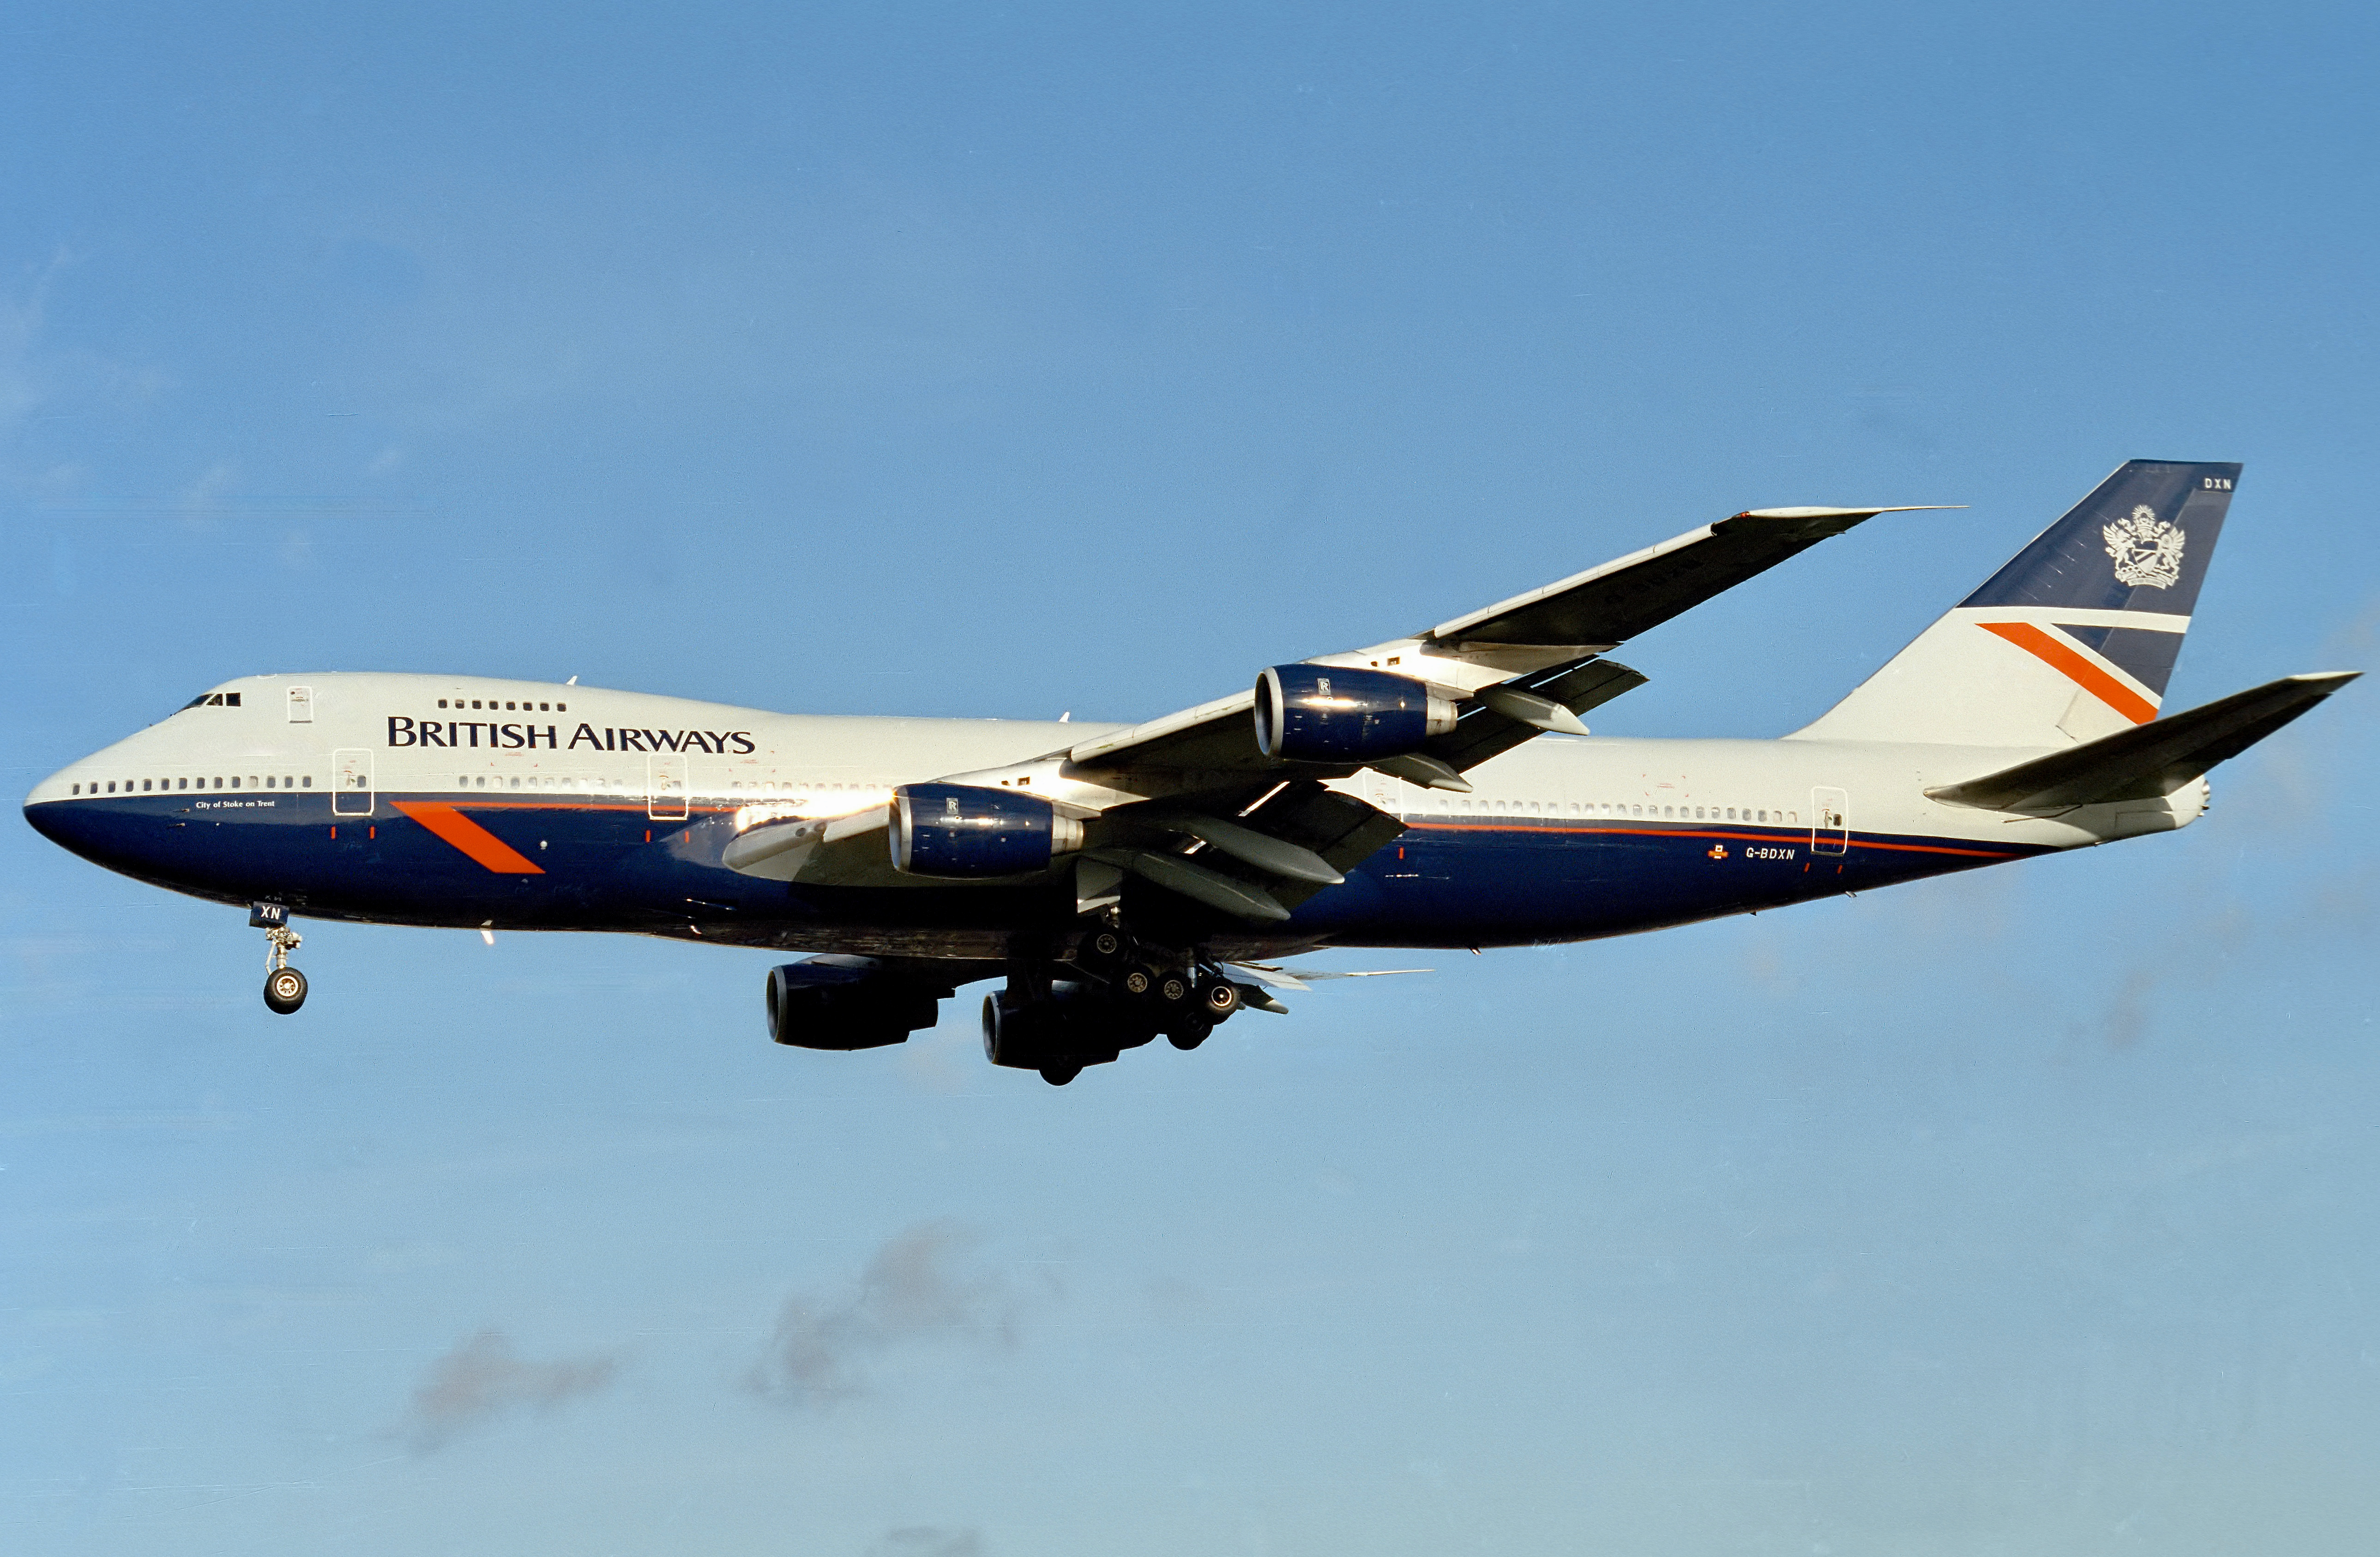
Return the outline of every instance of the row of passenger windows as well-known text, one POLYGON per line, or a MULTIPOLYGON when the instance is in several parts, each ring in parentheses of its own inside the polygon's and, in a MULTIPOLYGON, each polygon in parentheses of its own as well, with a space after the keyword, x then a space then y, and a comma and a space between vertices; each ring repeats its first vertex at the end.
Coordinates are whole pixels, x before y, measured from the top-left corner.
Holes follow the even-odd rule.
MULTIPOLYGON (((457 787, 466 790, 558 790, 581 792, 632 791, 642 794, 648 786, 640 779, 588 775, 542 775, 509 776, 484 774, 458 776, 457 787)), ((766 781, 735 781, 722 787, 714 783, 696 787, 697 799, 741 802, 749 799, 802 799, 816 795, 856 795, 867 791, 889 798, 889 786, 856 784, 816 784, 766 781)), ((664 780, 663 792, 675 793, 686 790, 684 780, 664 780)))
POLYGON ((1798 825, 1798 812, 1776 807, 1664 805, 1630 803, 1567 803, 1531 801, 1482 800, 1476 797, 1437 794, 1426 798, 1437 810, 1450 814, 1475 815, 1628 818, 1798 825))
MULTIPOLYGON (((501 709, 507 711, 536 711, 566 712, 567 703, 533 703, 528 700, 507 701, 501 703, 501 709)), ((487 710, 494 711, 499 709, 498 700, 487 699, 484 706, 487 710)), ((452 701, 452 706, 457 710, 466 707, 465 700, 456 698, 452 701)), ((482 700, 469 700, 468 706, 475 710, 482 708, 482 700)), ((449 699, 439 698, 436 706, 443 710, 449 707, 449 699)))
MULTIPOLYGON (((240 790, 244 781, 239 775, 230 777, 125 779, 102 782, 70 784, 71 795, 110 793, 125 792, 185 791, 192 790, 240 790)), ((311 776, 249 776, 245 779, 248 789, 311 789, 311 776)))

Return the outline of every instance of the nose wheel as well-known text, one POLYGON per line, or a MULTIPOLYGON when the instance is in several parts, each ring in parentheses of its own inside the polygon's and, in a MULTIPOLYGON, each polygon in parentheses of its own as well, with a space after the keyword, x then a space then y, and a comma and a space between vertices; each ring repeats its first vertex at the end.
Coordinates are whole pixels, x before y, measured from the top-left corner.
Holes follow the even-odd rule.
POLYGON ((301 944, 301 937, 284 923, 268 928, 268 973, 263 991, 264 1003, 271 1011, 282 1015, 293 1014, 303 1005, 308 990, 307 979, 300 971, 288 965, 288 956, 301 944))

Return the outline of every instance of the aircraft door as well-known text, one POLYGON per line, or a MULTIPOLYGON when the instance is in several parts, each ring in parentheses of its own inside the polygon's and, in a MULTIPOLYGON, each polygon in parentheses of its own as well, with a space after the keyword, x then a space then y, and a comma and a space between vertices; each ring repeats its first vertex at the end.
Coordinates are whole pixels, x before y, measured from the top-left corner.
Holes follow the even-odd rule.
POLYGON ((344 749, 334 752, 333 812, 335 815, 369 816, 373 814, 374 801, 372 754, 369 749, 344 749))
POLYGON ((1814 855, 1843 855, 1847 851, 1849 798, 1846 791, 1839 788, 1814 787, 1812 791, 1813 826, 1810 848, 1814 855))
POLYGON ((688 780, 686 757, 681 753, 658 753, 649 754, 649 817, 653 820, 683 820, 688 816, 688 780))
POLYGON ((293 723, 312 721, 312 688, 306 686, 292 686, 287 689, 287 721, 293 723))

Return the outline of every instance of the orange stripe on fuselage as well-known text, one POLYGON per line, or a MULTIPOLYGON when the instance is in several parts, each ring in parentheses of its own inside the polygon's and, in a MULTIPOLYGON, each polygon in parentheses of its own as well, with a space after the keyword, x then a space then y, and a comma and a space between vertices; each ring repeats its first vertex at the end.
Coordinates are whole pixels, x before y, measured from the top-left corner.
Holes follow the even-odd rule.
POLYGON ((431 802, 394 802, 395 808, 492 872, 502 874, 544 874, 540 868, 450 804, 431 802))
POLYGON ((2063 642, 2037 625, 2021 622, 1981 622, 1983 629, 2029 652, 2066 676, 2136 725, 2154 720, 2157 708, 2063 642))

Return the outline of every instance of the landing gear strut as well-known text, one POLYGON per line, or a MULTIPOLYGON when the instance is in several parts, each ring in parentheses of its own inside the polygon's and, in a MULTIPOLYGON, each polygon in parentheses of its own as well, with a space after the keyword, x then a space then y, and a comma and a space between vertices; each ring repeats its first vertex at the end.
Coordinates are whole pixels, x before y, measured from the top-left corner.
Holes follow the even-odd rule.
POLYGON ((985 999, 983 1020, 986 1056, 996 1065, 1038 1071, 1050 1085, 1067 1085, 1087 1066, 1113 1062, 1123 1049, 1144 1045, 1161 1034, 1177 1049, 1194 1049, 1245 1003, 1244 990, 1195 951, 1173 951, 1135 941, 1119 923, 1096 925, 1080 939, 1070 962, 1039 954, 1029 960, 1013 958, 1010 986, 985 999))
POLYGON ((269 1010, 281 1015, 293 1014, 303 1005, 309 988, 304 973, 288 964, 288 956, 301 945, 301 935, 288 927, 286 906, 275 903, 258 903, 251 907, 250 925, 266 929, 268 944, 268 973, 262 996, 269 1010))

